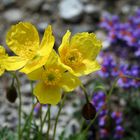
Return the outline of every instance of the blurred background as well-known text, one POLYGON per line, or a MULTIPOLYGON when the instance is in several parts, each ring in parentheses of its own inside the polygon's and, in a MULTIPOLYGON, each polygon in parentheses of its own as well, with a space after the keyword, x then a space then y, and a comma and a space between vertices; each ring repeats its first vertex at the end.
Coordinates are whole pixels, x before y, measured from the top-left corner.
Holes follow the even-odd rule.
MULTIPOLYGON (((53 28, 53 32, 56 39, 55 46, 55 50, 60 45, 62 37, 68 29, 74 34, 78 32, 94 32, 97 36, 97 38, 101 39, 103 43, 103 47, 98 59, 102 66, 102 69, 98 72, 81 78, 91 98, 91 100, 97 111, 102 107, 102 111, 93 125, 89 130, 87 140, 114 140, 118 139, 127 140, 140 140, 140 81, 138 77, 140 78, 140 1, 138 0, 0 0, 0 44, 4 46, 10 54, 11 53, 7 47, 5 41, 5 35, 10 26, 19 22, 20 21, 28 21, 34 24, 40 33, 40 37, 42 36, 46 27, 51 24, 53 28), (106 95, 104 89, 108 92, 111 87, 113 82, 118 76, 119 79, 108 104, 105 103, 106 95), (100 88, 96 89, 96 87, 104 87, 100 88), (128 75, 125 77, 122 75, 128 75), (133 76, 136 79, 132 79, 133 76)), ((82 108, 85 103, 85 98, 80 88, 78 88, 74 93, 69 94, 60 118, 57 131, 57 138, 63 140, 78 140, 78 132, 86 127, 89 122, 88 121, 81 126, 83 120, 81 113, 82 108)), ((10 86, 12 81, 10 75, 7 73, 0 77, 0 140, 11 140, 15 137, 13 132, 16 132, 16 127, 18 122, 17 117, 18 97, 15 103, 10 103, 7 99, 7 90, 10 86)), ((31 87, 27 77, 20 74, 21 89, 22 95, 23 105, 22 109, 23 113, 23 117, 22 124, 29 113, 31 108, 32 98, 31 87)), ((34 110, 34 114, 36 118, 36 125, 39 125, 38 112, 39 114, 40 105, 38 104, 34 110)), ((52 112, 52 120, 56 115, 57 107, 53 107, 52 112)), ((44 132, 47 130, 47 124, 44 128, 44 132)), ((46 106, 43 107, 44 113, 46 110, 46 106)), ((31 136, 31 139, 36 139, 31 136)), ((33 128, 32 133, 35 132, 33 128)))

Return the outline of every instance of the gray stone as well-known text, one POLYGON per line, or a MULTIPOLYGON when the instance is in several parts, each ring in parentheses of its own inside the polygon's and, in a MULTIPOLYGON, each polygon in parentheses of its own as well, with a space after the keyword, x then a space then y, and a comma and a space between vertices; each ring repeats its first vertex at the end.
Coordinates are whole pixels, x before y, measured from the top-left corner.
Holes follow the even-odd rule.
POLYGON ((60 4, 59 5, 59 13, 61 18, 68 21, 75 22, 76 22, 80 19, 81 19, 82 14, 84 10, 83 4, 78 0, 62 0, 60 4))
POLYGON ((4 6, 4 7, 8 6, 12 6, 11 5, 16 3, 16 0, 2 0, 1 4, 2 3, 4 6))
POLYGON ((46 14, 51 14, 53 12, 53 8, 51 4, 50 4, 47 3, 43 4, 41 9, 42 11, 48 13, 46 14))
POLYGON ((25 5, 25 9, 26 8, 33 11, 37 11, 43 2, 45 0, 29 0, 25 3, 24 7, 25 5))
POLYGON ((130 13, 130 9, 131 9, 133 8, 129 5, 124 5, 121 9, 122 13, 125 14, 129 14, 130 13))
POLYGON ((73 34, 80 32, 92 32, 94 28, 94 27, 86 24, 84 25, 75 25, 72 29, 73 34))
POLYGON ((99 12, 100 8, 97 6, 91 5, 93 4, 89 4, 85 6, 84 9, 85 13, 89 14, 93 14, 94 13, 99 12))
POLYGON ((48 25, 48 23, 46 22, 40 22, 37 26, 40 32, 44 33, 44 31, 48 25))
POLYGON ((6 11, 5 11, 3 15, 6 20, 10 22, 16 22, 22 20, 23 16, 23 11, 22 11, 19 9, 13 8, 15 9, 10 9, 6 11))

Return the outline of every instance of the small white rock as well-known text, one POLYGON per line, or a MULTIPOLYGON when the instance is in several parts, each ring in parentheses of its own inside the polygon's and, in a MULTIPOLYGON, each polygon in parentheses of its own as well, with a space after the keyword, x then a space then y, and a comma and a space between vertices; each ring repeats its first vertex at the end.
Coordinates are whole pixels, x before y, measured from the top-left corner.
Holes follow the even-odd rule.
POLYGON ((82 3, 78 0, 62 0, 60 4, 59 5, 59 12, 60 16, 62 19, 74 22, 78 20, 79 20, 79 17, 80 19, 83 12, 84 8, 82 3))

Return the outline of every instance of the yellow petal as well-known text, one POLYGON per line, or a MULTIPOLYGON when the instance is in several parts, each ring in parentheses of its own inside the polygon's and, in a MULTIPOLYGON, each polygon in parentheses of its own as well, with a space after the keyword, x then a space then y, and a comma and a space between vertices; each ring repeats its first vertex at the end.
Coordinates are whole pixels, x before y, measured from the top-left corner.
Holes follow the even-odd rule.
POLYGON ((28 74, 35 70, 36 70, 44 65, 45 65, 46 61, 47 63, 48 56, 38 56, 34 58, 27 63, 24 68, 19 71, 22 72, 26 74, 28 74))
POLYGON ((82 75, 86 75, 99 70, 101 69, 101 66, 100 65, 96 60, 94 61, 85 60, 84 62, 85 64, 85 68, 86 68, 83 72, 83 73, 80 74, 82 75))
POLYGON ((77 77, 73 75, 68 72, 66 72, 63 74, 62 81, 61 80, 60 84, 64 89, 64 90, 68 92, 73 90, 82 83, 81 82, 79 79, 78 77, 77 79, 77 77))
POLYGON ((17 24, 12 26, 8 32, 6 36, 6 42, 8 46, 14 53, 18 55, 26 58, 30 58, 34 56, 34 54, 39 47, 39 36, 37 31, 35 27, 31 23, 27 22, 20 22, 17 24))
POLYGON ((4 73, 5 69, 3 69, 0 65, 0 76, 4 73))
POLYGON ((42 66, 41 68, 37 69, 38 70, 33 71, 27 75, 30 80, 41 80, 42 78, 42 74, 44 70, 42 66))
POLYGON ((0 45, 0 57, 5 55, 6 54, 5 49, 4 47, 0 45))
POLYGON ((50 55, 51 52, 53 48, 55 40, 54 36, 52 34, 52 29, 50 25, 46 28, 41 44, 40 43, 40 47, 38 53, 39 55, 43 56, 50 55))
POLYGON ((5 57, 7 58, 3 59, 3 65, 5 69, 9 71, 13 70, 17 70, 21 68, 26 64, 28 60, 17 56, 11 56, 9 57, 5 57))
POLYGON ((61 99, 61 93, 60 88, 56 87, 52 87, 46 86, 43 82, 39 82, 41 83, 38 83, 35 87, 33 92, 34 94, 38 99, 40 103, 45 104, 49 104, 54 105, 58 104, 58 103, 61 99))
POLYGON ((66 47, 69 47, 69 41, 71 33, 69 30, 68 30, 63 37, 62 42, 59 48, 58 49, 60 56, 62 55, 66 55, 64 54, 66 53, 68 48, 66 47))
POLYGON ((56 50, 52 50, 52 51, 46 63, 47 68, 48 67, 58 64, 58 60, 59 58, 56 52, 54 51, 56 50))
POLYGON ((99 53, 102 46, 101 41, 96 38, 95 34, 86 32, 82 32, 84 33, 78 33, 73 36, 71 40, 70 46, 74 49, 75 48, 79 50, 79 51, 85 59, 95 60, 95 59, 99 53))

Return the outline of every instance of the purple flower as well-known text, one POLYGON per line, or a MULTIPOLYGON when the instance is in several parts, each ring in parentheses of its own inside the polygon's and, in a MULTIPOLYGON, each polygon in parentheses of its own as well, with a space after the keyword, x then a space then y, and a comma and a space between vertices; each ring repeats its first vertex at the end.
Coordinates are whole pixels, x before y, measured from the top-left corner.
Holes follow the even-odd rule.
POLYGON ((99 130, 99 134, 101 138, 107 138, 109 135, 109 133, 107 129, 102 128, 99 130))
POLYGON ((99 76, 104 77, 102 78, 106 78, 111 77, 109 78, 113 77, 116 77, 118 74, 118 67, 117 69, 118 66, 116 61, 114 57, 112 56, 114 55, 108 54, 102 54, 102 58, 103 60, 102 65, 102 69, 98 72, 99 76))
POLYGON ((121 139, 123 137, 124 133, 124 129, 121 125, 117 125, 119 126, 116 126, 115 131, 114 138, 119 139, 121 139))
POLYGON ((128 55, 130 51, 131 52, 132 52, 135 58, 139 57, 139 53, 136 53, 139 51, 140 47, 140 38, 139 40, 140 34, 140 9, 138 9, 135 14, 129 17, 128 18, 125 22, 121 22, 118 16, 114 15, 112 16, 108 14, 108 16, 103 17, 103 18, 100 24, 100 27, 104 28, 108 33, 108 38, 112 44, 111 47, 113 47, 113 51, 117 50, 118 46, 120 49, 120 51, 119 56, 124 57, 121 48, 126 48, 127 52, 128 55))
POLYGON ((122 116, 122 112, 116 111, 118 112, 112 112, 111 116, 115 121, 116 124, 118 124, 122 123, 123 119, 122 116))

